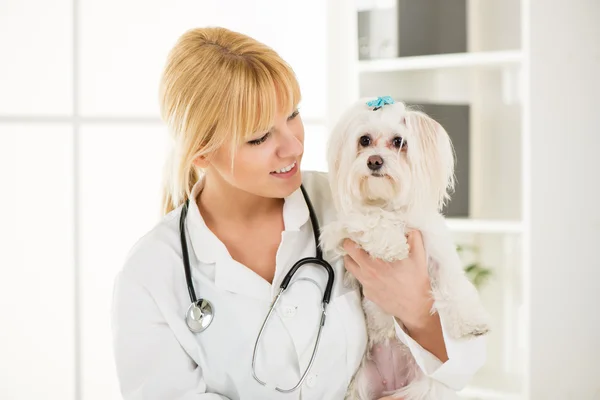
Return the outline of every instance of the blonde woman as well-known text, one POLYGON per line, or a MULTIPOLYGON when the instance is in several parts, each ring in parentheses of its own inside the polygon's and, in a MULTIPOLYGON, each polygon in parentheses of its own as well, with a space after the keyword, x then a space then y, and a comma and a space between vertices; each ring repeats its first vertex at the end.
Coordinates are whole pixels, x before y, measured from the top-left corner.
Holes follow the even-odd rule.
MULTIPOLYGON (((342 399, 366 348, 365 322, 358 292, 343 285, 344 262, 330 260, 334 278, 322 328, 322 302, 330 274, 318 264, 306 264, 299 268, 261 331, 262 326, 284 279, 296 261, 317 254, 312 219, 323 226, 333 214, 327 179, 323 173, 301 171, 304 131, 299 111, 300 89, 292 69, 270 48, 245 35, 220 28, 192 29, 181 36, 169 55, 161 84, 162 115, 172 134, 173 146, 164 192, 164 218, 133 246, 115 282, 113 310, 114 351, 121 392, 125 399, 207 400, 212 399, 312 399, 317 400, 342 399), (189 306, 193 295, 208 301, 211 307, 200 310, 189 306), (189 261, 190 286, 186 277, 184 258, 189 261)), ((407 330, 397 329, 398 339, 407 344, 424 372, 447 386, 450 394, 464 387, 485 360, 484 338, 458 343, 445 336, 439 316, 429 314, 431 303, 423 246, 418 232, 410 238, 413 250, 410 257, 379 273, 368 256, 350 247, 347 262, 378 305, 403 322, 407 330)), ((398 378, 379 372, 392 354, 378 354, 373 365, 373 380, 378 382, 382 395, 398 378)))

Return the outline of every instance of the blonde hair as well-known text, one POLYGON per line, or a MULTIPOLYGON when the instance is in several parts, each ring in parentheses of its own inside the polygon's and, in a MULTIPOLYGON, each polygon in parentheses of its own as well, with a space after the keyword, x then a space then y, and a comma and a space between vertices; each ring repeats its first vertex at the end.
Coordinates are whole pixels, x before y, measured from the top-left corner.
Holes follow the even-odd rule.
POLYGON ((246 35, 218 27, 191 29, 180 37, 168 56, 160 84, 160 104, 162 117, 169 129, 172 145, 166 166, 163 188, 162 202, 163 214, 169 213, 187 200, 195 183, 200 179, 202 173, 193 162, 197 157, 207 155, 226 143, 232 145, 232 155, 236 146, 253 134, 270 129, 278 113, 292 111, 300 101, 300 90, 295 74, 289 65, 271 48, 246 35))

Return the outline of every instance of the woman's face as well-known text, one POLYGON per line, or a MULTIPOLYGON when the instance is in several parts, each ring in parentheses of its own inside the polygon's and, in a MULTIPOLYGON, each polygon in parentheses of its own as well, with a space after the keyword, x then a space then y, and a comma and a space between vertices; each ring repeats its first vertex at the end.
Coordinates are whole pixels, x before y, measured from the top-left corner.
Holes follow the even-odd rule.
POLYGON ((228 144, 223 146, 208 158, 207 178, 220 185, 224 184, 231 187, 225 189, 236 189, 258 196, 270 198, 283 198, 288 196, 300 187, 301 181, 300 165, 303 153, 304 135, 304 127, 300 116, 297 110, 290 114, 281 114, 276 118, 275 125, 267 132, 258 133, 237 147, 232 169, 232 155, 228 144))

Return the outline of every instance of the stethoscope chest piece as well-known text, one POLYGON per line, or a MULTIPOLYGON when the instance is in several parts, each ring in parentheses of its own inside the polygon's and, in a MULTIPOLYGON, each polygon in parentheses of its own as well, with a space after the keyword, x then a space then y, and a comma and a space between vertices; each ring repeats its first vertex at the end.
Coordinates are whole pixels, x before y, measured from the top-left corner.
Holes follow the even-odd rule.
POLYGON ((186 313, 186 322, 191 332, 198 333, 204 331, 211 323, 213 319, 214 315, 214 311, 212 306, 210 302, 204 299, 199 299, 195 302, 191 303, 186 313))

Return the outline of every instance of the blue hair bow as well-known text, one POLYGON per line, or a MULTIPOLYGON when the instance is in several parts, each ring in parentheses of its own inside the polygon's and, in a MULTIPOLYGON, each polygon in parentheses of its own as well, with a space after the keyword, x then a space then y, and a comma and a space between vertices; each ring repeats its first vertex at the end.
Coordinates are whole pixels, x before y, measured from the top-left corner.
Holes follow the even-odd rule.
POLYGON ((370 107, 374 107, 373 110, 374 111, 382 107, 387 104, 393 104, 395 103, 392 97, 388 96, 384 96, 382 97, 378 97, 377 99, 369 101, 366 104, 370 107))

